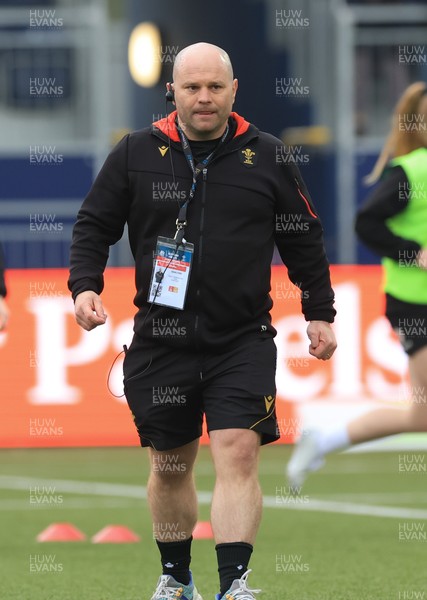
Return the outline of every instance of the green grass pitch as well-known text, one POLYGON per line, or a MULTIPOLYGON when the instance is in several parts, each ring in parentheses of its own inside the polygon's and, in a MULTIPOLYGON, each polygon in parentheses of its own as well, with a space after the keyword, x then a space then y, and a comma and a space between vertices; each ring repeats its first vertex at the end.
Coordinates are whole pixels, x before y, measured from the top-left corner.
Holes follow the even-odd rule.
MULTIPOLYGON (((260 475, 266 505, 251 564, 250 587, 261 588, 260 600, 427 600, 427 507, 427 456, 421 451, 341 454, 330 456, 324 469, 309 479, 298 501, 289 496, 283 472, 291 448, 276 445, 261 450, 260 475)), ((135 486, 145 486, 148 470, 147 452, 139 448, 113 449, 5 450, 0 452, 0 515, 1 521, 0 600, 149 600, 161 570, 146 502, 135 486), (134 544, 36 543, 36 535, 53 522, 71 522, 90 537, 108 524, 126 525, 141 535, 141 542, 134 544), (77 493, 70 482, 86 482, 77 493), (47 566, 36 572, 30 567, 33 562, 47 566), (96 482, 110 485, 105 488, 94 488, 96 482), (32 501, 37 495, 45 500, 38 504, 32 501)), ((213 540, 197 540, 193 542, 192 567, 196 583, 204 599, 212 600, 219 587, 213 540)), ((208 448, 201 447, 196 470, 198 491, 212 492, 214 477, 208 448)), ((209 520, 209 503, 200 504, 199 520, 209 520)))

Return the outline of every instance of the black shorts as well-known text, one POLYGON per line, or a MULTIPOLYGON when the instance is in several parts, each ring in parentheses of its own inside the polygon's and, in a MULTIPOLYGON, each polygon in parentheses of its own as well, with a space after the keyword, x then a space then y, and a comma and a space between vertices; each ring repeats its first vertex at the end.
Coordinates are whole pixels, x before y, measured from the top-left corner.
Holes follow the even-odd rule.
POLYGON ((397 334, 406 353, 410 356, 427 345, 427 305, 410 303, 399 300, 389 294, 386 294, 386 315, 390 322, 394 330, 397 334))
POLYGON ((208 431, 233 428, 251 429, 260 433, 262 445, 279 439, 275 408, 275 395, 276 347, 273 338, 260 336, 246 340, 240 345, 221 353, 203 352, 174 348, 144 340, 135 334, 124 360, 124 388, 127 401, 133 416, 142 446, 149 446, 158 450, 168 450, 185 445, 201 436, 203 414, 206 418, 208 431))

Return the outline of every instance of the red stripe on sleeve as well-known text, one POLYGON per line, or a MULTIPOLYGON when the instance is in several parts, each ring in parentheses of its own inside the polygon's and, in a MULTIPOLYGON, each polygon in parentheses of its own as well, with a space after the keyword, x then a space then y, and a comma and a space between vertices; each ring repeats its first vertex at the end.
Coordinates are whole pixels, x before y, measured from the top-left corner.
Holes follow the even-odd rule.
POLYGON ((315 217, 313 218, 318 218, 311 208, 311 207, 307 199, 303 194, 299 188, 298 186, 298 192, 301 197, 305 203, 307 207, 307 209, 311 216, 315 217))

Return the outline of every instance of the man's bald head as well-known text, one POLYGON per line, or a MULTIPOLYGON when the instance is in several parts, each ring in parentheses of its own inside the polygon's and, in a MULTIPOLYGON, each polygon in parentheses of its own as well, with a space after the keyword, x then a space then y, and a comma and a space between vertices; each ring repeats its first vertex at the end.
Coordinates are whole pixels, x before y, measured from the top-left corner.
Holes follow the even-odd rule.
POLYGON ((228 74, 231 81, 233 80, 233 68, 228 54, 221 48, 212 44, 204 42, 200 42, 186 47, 178 53, 174 61, 173 76, 174 81, 178 78, 181 70, 187 66, 198 65, 205 66, 210 63, 218 62, 223 65, 224 69, 228 74))
POLYGON ((174 79, 173 84, 167 84, 167 90, 172 89, 174 93, 174 102, 177 111, 178 123, 185 132, 190 140, 207 140, 220 138, 225 131, 235 98, 238 86, 238 80, 233 78, 233 71, 228 54, 222 49, 215 45, 202 42, 184 48, 177 56, 175 60, 173 74, 174 79))

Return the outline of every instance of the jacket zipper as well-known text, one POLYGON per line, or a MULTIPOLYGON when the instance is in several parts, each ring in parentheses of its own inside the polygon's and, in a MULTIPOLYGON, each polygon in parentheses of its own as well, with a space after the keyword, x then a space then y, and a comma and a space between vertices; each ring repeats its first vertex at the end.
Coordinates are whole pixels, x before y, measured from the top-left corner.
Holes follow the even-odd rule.
POLYGON ((205 167, 202 172, 202 179, 203 183, 202 192, 201 211, 200 222, 199 247, 198 260, 198 264, 197 283, 198 285, 196 293, 196 306, 195 327, 194 331, 195 335, 195 343, 197 348, 199 346, 197 336, 198 338, 199 318, 199 312, 201 292, 201 283, 202 271, 201 267, 202 261, 203 237, 206 193, 207 172, 207 168, 205 167))

